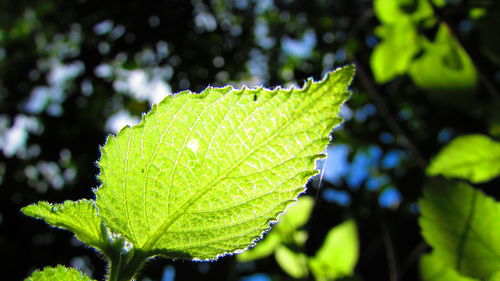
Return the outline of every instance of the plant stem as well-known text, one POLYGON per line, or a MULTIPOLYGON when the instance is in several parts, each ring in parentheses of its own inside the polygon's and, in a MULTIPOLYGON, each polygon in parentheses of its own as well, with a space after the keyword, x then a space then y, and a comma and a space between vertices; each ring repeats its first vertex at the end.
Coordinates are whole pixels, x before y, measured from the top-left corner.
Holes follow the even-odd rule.
POLYGON ((118 281, 121 269, 122 261, 122 255, 120 254, 114 256, 114 258, 110 258, 109 272, 109 276, 108 280, 111 281, 118 281))
POLYGON ((131 254, 131 252, 126 253, 124 252, 119 252, 114 258, 110 258, 110 272, 108 281, 131 281, 136 275, 148 257, 142 252, 136 252, 131 254))

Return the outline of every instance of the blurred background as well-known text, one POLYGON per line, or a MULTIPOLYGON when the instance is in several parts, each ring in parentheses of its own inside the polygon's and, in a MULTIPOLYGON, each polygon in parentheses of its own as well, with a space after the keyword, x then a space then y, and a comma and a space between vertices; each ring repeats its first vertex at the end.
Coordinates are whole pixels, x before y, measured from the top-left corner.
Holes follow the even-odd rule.
MULTIPOLYGON (((477 132, 500 138, 500 2, 493 0, 234 0, 178 0, 124 1, 0 0, 0 252, 3 257, 0 274, 4 280, 22 280, 35 269, 58 264, 76 267, 94 278, 102 280, 105 273, 105 262, 92 250, 83 246, 67 231, 53 229, 20 213, 20 208, 36 201, 62 202, 67 199, 93 198, 92 188, 98 187, 96 162, 107 135, 115 133, 126 124, 135 124, 152 104, 173 93, 187 89, 198 92, 210 85, 287 85, 302 85, 306 78, 320 79, 324 73, 346 64, 356 64, 357 72, 352 86, 353 96, 341 110, 346 123, 334 131, 333 141, 327 150, 329 158, 317 163, 324 176, 311 180, 307 193, 315 199, 310 218, 301 228, 307 237, 299 250, 311 257, 321 246, 330 228, 352 218, 358 225, 359 255, 352 280, 418 280, 418 257, 428 250, 417 223, 419 211, 417 203, 427 179, 425 172, 429 160, 455 136, 477 132)), ((311 275, 295 275, 270 256, 243 262, 231 255, 209 263, 156 259, 144 269, 139 280, 315 280, 311 275)), ((476 187, 499 199, 497 180, 476 187)))

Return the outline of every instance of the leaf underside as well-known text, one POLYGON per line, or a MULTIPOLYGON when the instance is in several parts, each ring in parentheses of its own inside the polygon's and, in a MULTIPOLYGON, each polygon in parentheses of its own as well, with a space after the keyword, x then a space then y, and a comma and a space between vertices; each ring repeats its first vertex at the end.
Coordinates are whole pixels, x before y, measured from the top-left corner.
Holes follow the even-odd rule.
POLYGON ((340 107, 350 95, 347 89, 355 68, 348 66, 328 74, 321 82, 309 80, 302 89, 230 88, 208 88, 200 94, 185 92, 167 98, 153 108, 137 126, 123 128, 116 137, 110 136, 101 151, 102 155, 99 164, 101 171, 99 178, 103 184, 96 190, 98 213, 113 231, 124 236, 138 250, 166 256, 170 258, 209 259, 242 250, 251 245, 304 189, 307 180, 317 172, 314 168, 315 160, 323 155, 330 131, 342 121, 338 116, 340 107))
POLYGON ((432 162, 427 171, 428 175, 442 175, 448 177, 456 177, 469 180, 474 183, 478 183, 490 180, 500 174, 500 143, 495 141, 484 135, 469 135, 456 138, 441 151, 432 162))
POLYGON ((102 225, 102 220, 97 214, 94 201, 82 199, 78 201, 66 201, 60 204, 51 204, 47 202, 40 202, 22 208, 22 212, 26 215, 31 216, 38 219, 42 219, 50 225, 72 231, 79 240, 87 244, 100 250, 104 253, 107 246, 106 242, 107 238, 103 236, 102 225))

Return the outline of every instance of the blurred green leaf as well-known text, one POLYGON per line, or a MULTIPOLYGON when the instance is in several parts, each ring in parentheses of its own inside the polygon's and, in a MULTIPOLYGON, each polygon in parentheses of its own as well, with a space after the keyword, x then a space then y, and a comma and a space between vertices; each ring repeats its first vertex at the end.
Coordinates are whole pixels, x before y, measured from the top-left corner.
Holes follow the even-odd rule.
POLYGON ((422 281, 471 281, 478 280, 461 275, 457 272, 451 267, 442 262, 439 258, 432 254, 426 254, 421 257, 420 262, 420 272, 422 281))
POLYGON ((349 220, 331 229, 327 235, 323 244, 314 257, 310 259, 309 264, 312 272, 316 279, 317 280, 332 280, 343 277, 352 275, 358 259, 359 247, 358 237, 356 224, 354 220, 349 220))
POLYGON ((377 33, 381 38, 382 40, 375 48, 370 59, 370 63, 374 77, 377 83, 385 83, 400 75, 405 74, 409 67, 414 57, 420 49, 417 39, 417 33, 413 24, 409 20, 403 21, 396 25, 385 25, 378 28, 377 33))
POLYGON ((374 9, 378 19, 382 22, 391 24, 395 23, 400 24, 402 20, 406 19, 406 18, 416 22, 417 21, 424 20, 428 18, 433 16, 433 11, 427 0, 374 0, 374 9))
POLYGON ((442 7, 446 5, 447 1, 448 0, 432 0, 433 4, 437 6, 438 7, 442 7))
POLYGON ((456 138, 447 145, 433 160, 427 170, 427 173, 432 176, 441 175, 448 177, 455 177, 469 180, 474 183, 478 183, 490 180, 500 174, 500 143, 495 141, 484 135, 468 135, 456 138))
POLYGON ((433 254, 442 264, 455 270, 459 273, 474 278, 485 279, 500 269, 500 204, 491 198, 463 183, 458 183, 453 185, 445 184, 430 186, 424 190, 424 198, 420 201, 421 215, 419 222, 422 229, 422 234, 427 242, 433 247, 433 254))
POLYGON ((256 246, 247 250, 247 251, 243 252, 236 256, 237 260, 240 262, 246 262, 266 257, 270 255, 274 252, 278 245, 280 245, 281 241, 280 237, 277 232, 273 231, 269 231, 271 232, 265 235, 264 239, 258 242, 256 246))
POLYGON ((500 281, 500 270, 497 271, 488 277, 487 281, 500 281))
POLYGON ((276 249, 275 256, 276 260, 280 266, 286 273, 295 278, 303 278, 308 275, 307 258, 304 253, 295 252, 290 249, 285 245, 281 245, 276 249))
POLYGON ((303 196, 298 199, 297 203, 291 206, 285 214, 281 217, 279 221, 265 237, 265 238, 254 247, 242 253, 237 256, 238 261, 244 262, 263 258, 272 254, 281 243, 288 243, 300 246, 304 243, 307 238, 307 232, 296 231, 307 222, 310 216, 314 202, 313 198, 307 196, 303 196))
POLYGON ((56 266, 58 267, 45 267, 42 271, 38 270, 33 273, 31 277, 24 280, 27 281, 54 281, 58 280, 69 281, 91 281, 93 280, 79 271, 73 268, 69 268, 61 265, 56 266))
POLYGON ((423 45, 424 53, 413 61, 409 69, 409 73, 415 84, 421 88, 434 91, 467 91, 473 89, 477 84, 477 74, 474 65, 470 58, 450 34, 449 30, 445 25, 441 25, 439 29, 434 42, 425 42, 423 45))
POLYGON ((309 196, 303 196, 299 198, 296 204, 291 206, 287 212, 281 217, 279 223, 275 227, 281 234, 286 236, 290 235, 298 229, 302 227, 309 219, 314 203, 314 199, 309 196))

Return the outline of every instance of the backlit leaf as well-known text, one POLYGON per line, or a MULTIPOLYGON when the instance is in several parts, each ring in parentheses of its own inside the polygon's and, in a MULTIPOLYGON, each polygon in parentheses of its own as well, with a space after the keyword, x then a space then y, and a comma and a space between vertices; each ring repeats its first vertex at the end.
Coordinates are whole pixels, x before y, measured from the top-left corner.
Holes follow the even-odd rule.
POLYGON ((210 87, 198 95, 186 91, 165 99, 148 113, 137 126, 123 128, 116 137, 109 137, 103 149, 100 162, 102 186, 96 191, 99 214, 113 231, 122 235, 138 250, 155 255, 162 255, 173 258, 212 259, 224 254, 236 252, 250 246, 304 190, 304 186, 308 179, 317 172, 314 168, 315 160, 322 156, 331 130, 341 122, 338 116, 340 106, 349 96, 347 89, 353 75, 354 67, 348 66, 328 74, 320 83, 309 80, 303 88, 283 89, 279 87, 272 90, 261 88, 250 89, 216 88, 210 87))
POLYGON ((308 275, 307 256, 304 254, 299 252, 295 252, 290 249, 284 245, 280 245, 276 250, 275 255, 276 260, 282 269, 289 275, 295 278, 303 278, 308 275))
POLYGON ((25 279, 25 281, 53 281, 57 280, 72 281, 91 281, 93 280, 79 271, 73 268, 68 268, 61 265, 56 266, 58 267, 45 267, 42 271, 38 270, 34 272, 30 277, 25 279))
POLYGON ((432 254, 426 254, 421 257, 420 262, 420 266, 421 280, 424 281, 473 281, 478 279, 471 278, 461 275, 457 272, 451 267, 442 262, 439 258, 437 258, 432 254))
POLYGON ((374 9, 378 19, 384 23, 395 24, 399 24, 402 19, 410 19, 415 22, 426 19, 433 16, 433 11, 431 6, 427 0, 374 0, 374 9))
POLYGON ((356 224, 354 220, 349 220, 331 229, 327 235, 323 244, 314 257, 310 259, 310 267, 312 272, 317 280, 331 280, 352 275, 358 259, 359 251, 359 244, 356 224))
POLYGON ((370 58, 370 65, 377 83, 384 83, 388 82, 397 76, 402 75, 406 73, 414 57, 420 49, 417 32, 415 26, 408 20, 402 20, 399 24, 379 26, 377 32, 378 36, 381 37, 381 42, 375 46, 375 48, 370 58))
POLYGON ((420 224, 424 238, 433 248, 433 255, 442 262, 444 266, 448 266, 462 275, 478 279, 485 280, 500 269, 500 203, 463 183, 452 185, 442 184, 426 188, 424 192, 424 199, 420 200, 421 213, 420 224))
POLYGON ((107 242, 108 241, 104 227, 102 224, 102 220, 98 217, 96 209, 93 201, 89 200, 70 201, 68 200, 61 204, 51 204, 43 201, 22 208, 22 212, 27 215, 38 219, 42 219, 50 225, 72 231, 80 241, 99 249, 105 253, 108 245, 107 242))
POLYGON ((467 91, 475 88, 478 79, 475 67, 469 56, 450 34, 448 27, 441 25, 434 41, 423 44, 424 54, 413 61, 409 70, 410 75, 416 85, 424 89, 434 91, 467 91))
POLYGON ((432 162, 427 171, 428 175, 442 175, 448 177, 455 177, 469 180, 474 183, 478 183, 490 180, 500 174, 500 143, 495 141, 484 135, 468 135, 458 137, 450 142, 435 158, 432 162))

